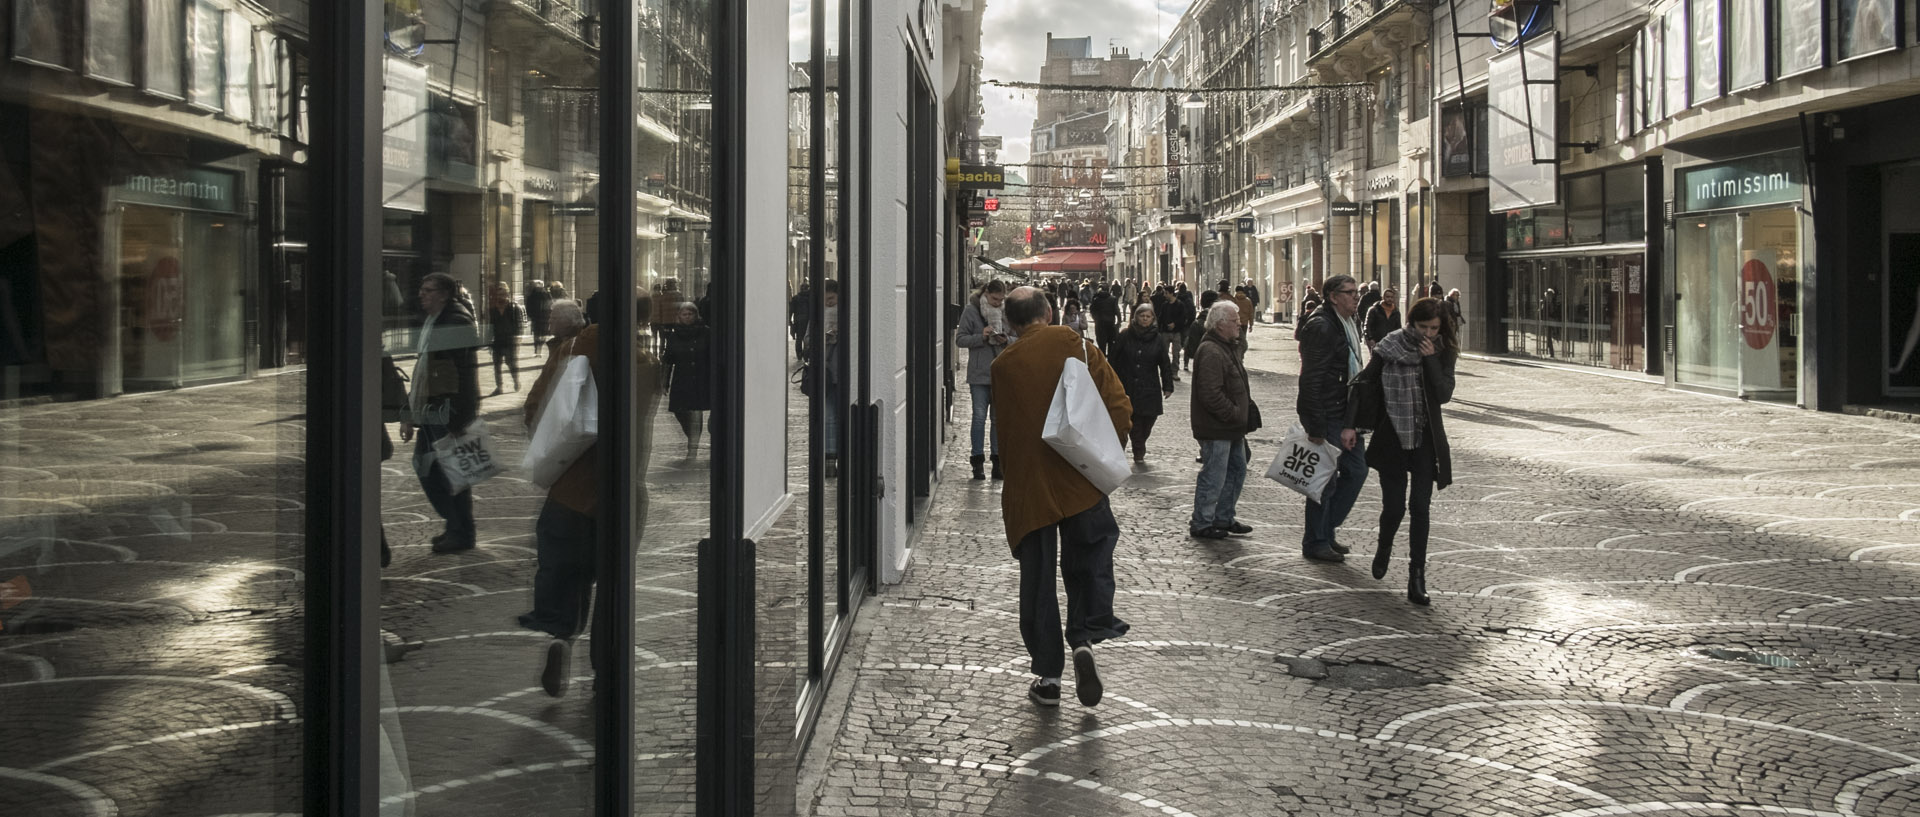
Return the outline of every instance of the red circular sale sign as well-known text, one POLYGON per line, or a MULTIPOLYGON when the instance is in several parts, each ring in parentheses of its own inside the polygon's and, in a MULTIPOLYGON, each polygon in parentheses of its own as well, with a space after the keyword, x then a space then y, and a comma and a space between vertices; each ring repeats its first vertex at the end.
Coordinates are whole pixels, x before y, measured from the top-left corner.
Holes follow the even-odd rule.
POLYGON ((171 257, 165 257, 158 260, 148 277, 146 288, 145 309, 147 329, 158 341, 171 341, 175 336, 183 317, 184 305, 183 285, 178 259, 171 257))
POLYGON ((1777 303, 1774 279, 1767 265, 1759 259, 1751 259, 1744 264, 1741 271, 1740 292, 1740 320, 1743 336, 1748 346, 1756 350, 1765 349, 1772 343, 1777 329, 1777 303))

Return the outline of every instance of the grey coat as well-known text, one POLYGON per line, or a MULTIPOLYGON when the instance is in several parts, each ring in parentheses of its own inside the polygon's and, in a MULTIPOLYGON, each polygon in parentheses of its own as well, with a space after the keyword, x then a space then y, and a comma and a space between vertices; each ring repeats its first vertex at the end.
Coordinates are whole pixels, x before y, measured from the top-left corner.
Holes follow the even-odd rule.
POLYGON ((976 295, 964 309, 956 329, 956 344, 969 350, 966 382, 970 385, 991 385, 991 366, 994 358, 1007 347, 988 343, 986 333, 987 323, 980 309, 979 299, 976 295))

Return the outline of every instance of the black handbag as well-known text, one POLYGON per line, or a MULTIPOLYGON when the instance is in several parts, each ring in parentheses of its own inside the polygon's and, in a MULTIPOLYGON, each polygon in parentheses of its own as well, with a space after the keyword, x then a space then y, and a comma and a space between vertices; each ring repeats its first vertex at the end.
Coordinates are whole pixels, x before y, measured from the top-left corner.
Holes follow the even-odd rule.
POLYGON ((1345 427, 1365 431, 1375 430, 1387 421, 1384 392, 1381 380, 1382 358, 1376 355, 1361 372, 1349 381, 1347 395, 1347 414, 1345 427))
POLYGON ((1247 422, 1246 433, 1250 434, 1261 429, 1263 427, 1261 415, 1258 407, 1256 403, 1249 399, 1247 415, 1247 422))

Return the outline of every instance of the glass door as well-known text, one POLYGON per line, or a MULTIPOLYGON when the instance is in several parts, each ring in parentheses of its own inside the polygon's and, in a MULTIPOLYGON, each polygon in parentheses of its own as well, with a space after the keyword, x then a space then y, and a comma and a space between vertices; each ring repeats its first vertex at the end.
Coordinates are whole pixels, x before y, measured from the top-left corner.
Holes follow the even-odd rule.
POLYGON ((1737 305, 1741 395, 1767 400, 1792 401, 1797 398, 1797 375, 1800 350, 1794 321, 1798 313, 1799 221, 1794 211, 1785 207, 1740 214, 1738 269, 1725 277, 1737 305))

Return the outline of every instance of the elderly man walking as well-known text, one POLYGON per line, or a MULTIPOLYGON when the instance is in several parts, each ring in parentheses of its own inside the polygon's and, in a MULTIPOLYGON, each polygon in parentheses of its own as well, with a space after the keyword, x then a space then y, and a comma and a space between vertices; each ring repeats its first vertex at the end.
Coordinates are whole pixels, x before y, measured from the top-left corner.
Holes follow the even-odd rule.
POLYGON ((1236 345, 1243 329, 1237 305, 1230 301, 1217 301, 1205 315, 1205 332, 1194 357, 1191 399, 1191 424, 1194 436, 1200 441, 1202 466, 1196 478, 1194 510, 1188 526, 1191 536, 1219 540, 1231 534, 1250 534, 1252 528, 1235 520, 1237 502, 1244 484, 1249 452, 1246 441, 1253 417, 1248 379, 1236 345))
POLYGON ((1058 706, 1067 645, 1072 648, 1078 699, 1087 707, 1099 704, 1103 691, 1090 645, 1125 634, 1130 626, 1114 615, 1112 558, 1119 531, 1106 496, 1040 438, 1067 357, 1084 358, 1118 436, 1124 440, 1130 429, 1132 408, 1120 380, 1100 352, 1069 328, 1051 325, 1052 313, 1042 290, 1020 286, 1005 300, 1006 319, 1017 337, 991 364, 994 422, 1001 435, 1006 471, 1002 502, 1006 535, 1020 566, 1020 629, 1036 679, 1030 685, 1028 696, 1039 706, 1058 706), (1063 633, 1054 578, 1056 561, 1068 597, 1063 633))
POLYGON ((1337 475, 1319 502, 1307 499, 1302 554, 1312 561, 1341 562, 1349 548, 1336 542, 1335 531, 1345 521, 1367 477, 1363 439, 1357 430, 1347 426, 1347 383, 1361 370, 1360 353, 1363 344, 1354 317, 1359 308, 1360 290, 1352 276, 1337 275, 1324 282, 1325 302, 1306 320, 1299 333, 1302 361, 1297 400, 1297 414, 1312 442, 1319 445, 1327 439, 1337 439, 1342 452, 1337 461, 1337 475))

